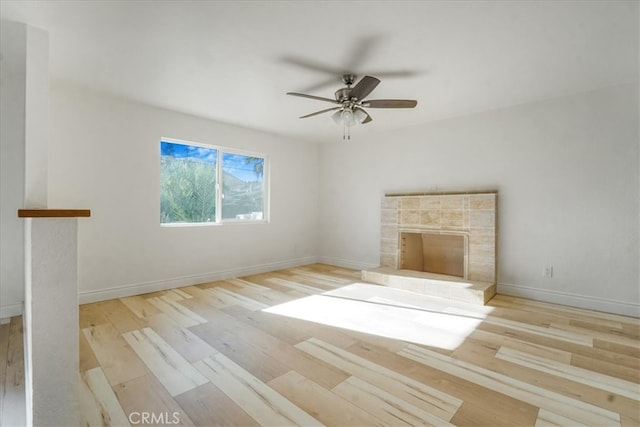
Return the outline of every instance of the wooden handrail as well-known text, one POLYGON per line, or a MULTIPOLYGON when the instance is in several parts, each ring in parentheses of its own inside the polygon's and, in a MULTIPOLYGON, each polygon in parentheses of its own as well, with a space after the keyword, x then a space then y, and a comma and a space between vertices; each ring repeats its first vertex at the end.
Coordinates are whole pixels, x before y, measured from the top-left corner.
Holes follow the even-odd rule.
POLYGON ((88 209, 18 209, 18 217, 23 218, 54 218, 77 217, 90 217, 92 212, 88 209))

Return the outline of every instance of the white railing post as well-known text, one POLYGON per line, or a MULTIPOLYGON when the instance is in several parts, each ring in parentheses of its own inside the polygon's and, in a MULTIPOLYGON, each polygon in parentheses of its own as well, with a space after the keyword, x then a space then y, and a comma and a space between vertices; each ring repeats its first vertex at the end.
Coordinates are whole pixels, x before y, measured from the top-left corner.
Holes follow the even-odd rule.
POLYGON ((25 231, 25 308, 24 312, 25 340, 25 369, 26 417, 27 425, 39 426, 62 425, 69 426, 78 425, 79 356, 78 339, 78 299, 77 216, 89 216, 89 210, 44 210, 19 210, 19 216, 26 218, 25 231))

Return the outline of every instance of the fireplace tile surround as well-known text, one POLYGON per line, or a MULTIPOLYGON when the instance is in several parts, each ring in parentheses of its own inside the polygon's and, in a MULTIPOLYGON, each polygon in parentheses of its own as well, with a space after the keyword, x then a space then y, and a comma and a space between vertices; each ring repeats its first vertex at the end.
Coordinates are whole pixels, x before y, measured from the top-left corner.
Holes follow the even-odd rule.
POLYGON ((380 268, 363 270, 361 274, 364 281, 426 294, 439 297, 480 304, 485 304, 496 294, 497 270, 497 190, 496 191, 433 193, 387 195, 382 198, 381 209, 380 268), (401 237, 402 233, 413 233, 462 236, 464 240, 464 277, 459 277, 400 268, 401 256, 401 237))
MULTIPOLYGON (((406 232, 438 234, 450 234, 463 236, 465 240, 464 265, 464 281, 475 282, 484 282, 495 285, 496 281, 497 210, 497 191, 487 191, 483 192, 467 192, 399 195, 388 195, 383 197, 381 205, 381 221, 380 266, 386 270, 396 270, 400 269, 401 233, 406 232)), ((404 275, 410 274, 408 270, 402 270, 404 275)), ((452 282, 461 280, 452 278, 452 282)))

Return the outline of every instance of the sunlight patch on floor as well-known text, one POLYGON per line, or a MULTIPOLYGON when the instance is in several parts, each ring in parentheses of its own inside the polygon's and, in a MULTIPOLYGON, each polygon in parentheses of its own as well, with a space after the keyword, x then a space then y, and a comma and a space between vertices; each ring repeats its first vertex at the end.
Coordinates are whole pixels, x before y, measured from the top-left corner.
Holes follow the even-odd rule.
POLYGON ((357 283, 318 295, 314 295, 264 309, 263 311, 271 313, 389 338, 451 350, 455 349, 480 324, 491 308, 484 306, 472 306, 392 288, 362 283, 357 283), (462 315, 449 312, 454 306, 458 308, 462 305, 473 314, 462 315))

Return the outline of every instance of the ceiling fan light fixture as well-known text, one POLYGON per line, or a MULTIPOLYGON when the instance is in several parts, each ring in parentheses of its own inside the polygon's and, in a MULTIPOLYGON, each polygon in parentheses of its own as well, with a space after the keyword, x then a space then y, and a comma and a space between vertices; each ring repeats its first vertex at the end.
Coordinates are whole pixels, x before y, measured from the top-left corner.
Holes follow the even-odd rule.
POLYGON ((350 109, 344 109, 341 113, 341 120, 344 125, 350 127, 357 123, 356 122, 353 111, 350 109))
POLYGON ((345 108, 339 111, 338 111, 331 116, 335 123, 341 125, 349 127, 359 124, 363 123, 367 116, 366 112, 359 108, 352 109, 350 108, 345 108))
POLYGON ((342 124, 342 118, 341 116, 342 110, 338 110, 340 111, 336 111, 331 117, 335 123, 339 125, 342 124))

